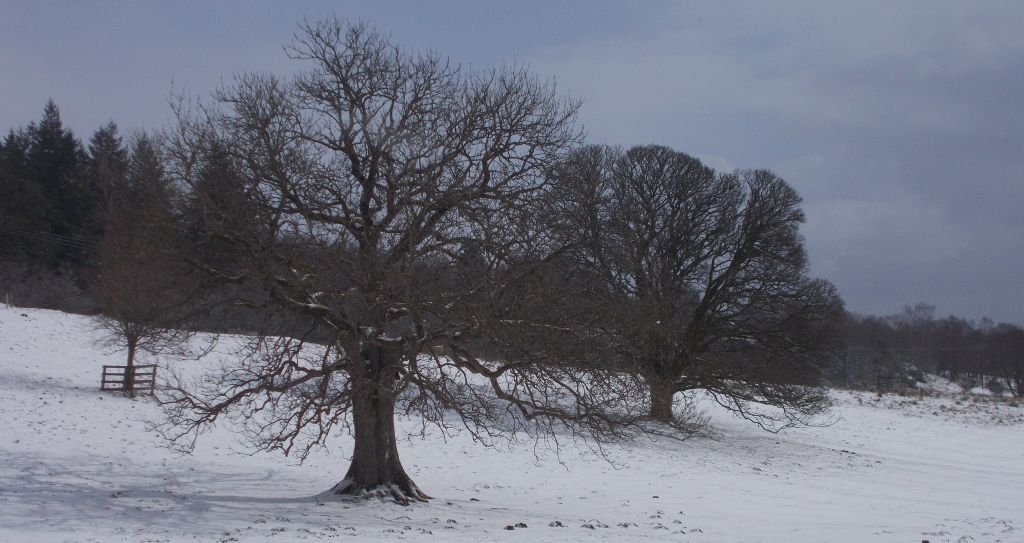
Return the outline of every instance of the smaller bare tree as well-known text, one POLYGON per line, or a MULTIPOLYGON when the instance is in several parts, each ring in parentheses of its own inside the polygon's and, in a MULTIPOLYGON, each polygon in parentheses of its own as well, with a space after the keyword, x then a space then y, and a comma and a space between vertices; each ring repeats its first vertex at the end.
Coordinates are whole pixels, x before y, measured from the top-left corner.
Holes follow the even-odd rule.
POLYGON ((1024 328, 1015 325, 1003 323, 999 325, 990 333, 988 354, 990 371, 994 376, 1001 380, 1013 395, 1019 398, 1024 396, 1024 328))
POLYGON ((159 158, 151 141, 143 136, 134 141, 130 170, 117 186, 111 187, 93 285, 103 304, 103 310, 95 319, 97 327, 106 333, 102 344, 127 351, 124 391, 134 398, 134 374, 138 353, 184 355, 185 342, 191 334, 184 326, 195 300, 188 291, 189 271, 172 253, 173 241, 163 228, 168 222, 164 216, 169 214, 169 191, 164 181, 159 158))

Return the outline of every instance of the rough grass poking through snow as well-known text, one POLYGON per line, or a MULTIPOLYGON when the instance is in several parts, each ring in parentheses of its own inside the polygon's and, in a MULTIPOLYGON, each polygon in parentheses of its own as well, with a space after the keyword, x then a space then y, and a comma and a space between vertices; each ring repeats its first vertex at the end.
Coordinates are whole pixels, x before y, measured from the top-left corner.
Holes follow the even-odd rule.
MULTIPOLYGON (((159 415, 149 399, 134 400, 97 391, 101 365, 121 362, 121 354, 106 354, 97 347, 89 318, 50 311, 0 307, 0 541, 319 541, 323 540, 526 541, 621 540, 708 541, 1024 541, 1024 513, 1019 494, 1024 485, 1024 408, 1006 403, 837 393, 832 425, 767 434, 708 405, 716 435, 684 441, 646 438, 607 450, 612 463, 572 447, 536 457, 531 443, 487 449, 460 435, 446 441, 435 434, 401 444, 405 468, 434 501, 405 508, 386 502, 323 502, 315 498, 345 475, 350 439, 339 435, 333 450, 316 452, 302 466, 278 455, 249 454, 230 432, 220 427, 204 437, 192 456, 177 456, 146 430, 144 421, 159 415)), ((415 421, 399 421, 399 427, 418 433, 415 421)))

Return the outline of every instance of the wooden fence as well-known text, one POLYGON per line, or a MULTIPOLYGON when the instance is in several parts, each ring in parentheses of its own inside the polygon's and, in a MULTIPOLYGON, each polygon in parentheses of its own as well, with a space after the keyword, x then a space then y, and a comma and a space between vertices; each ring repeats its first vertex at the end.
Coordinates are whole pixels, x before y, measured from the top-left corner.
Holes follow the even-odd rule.
MULTIPOLYGON (((152 364, 147 365, 135 365, 133 369, 132 382, 134 393, 146 393, 153 394, 155 390, 157 366, 152 364)), ((126 380, 127 366, 118 366, 104 365, 101 384, 101 390, 106 391, 126 391, 125 384, 126 380)))

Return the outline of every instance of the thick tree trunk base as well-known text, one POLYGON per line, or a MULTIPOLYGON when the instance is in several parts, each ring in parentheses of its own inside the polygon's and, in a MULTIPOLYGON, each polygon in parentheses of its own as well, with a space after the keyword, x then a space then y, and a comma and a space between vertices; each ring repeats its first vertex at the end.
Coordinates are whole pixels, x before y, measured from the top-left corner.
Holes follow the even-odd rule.
POLYGON ((662 422, 673 422, 675 418, 673 407, 674 394, 675 390, 672 382, 668 381, 653 379, 649 379, 651 407, 649 413, 649 417, 654 420, 662 422))
POLYGON ((331 489, 330 494, 340 496, 392 498, 395 502, 404 505, 429 500, 429 496, 417 487, 402 466, 398 451, 394 421, 395 401, 393 389, 395 370, 399 365, 397 352, 388 352, 384 345, 363 345, 360 351, 366 363, 365 373, 354 380, 352 400, 353 435, 354 439, 352 460, 345 477, 331 489))
POLYGON ((350 496, 354 498, 373 499, 391 499, 399 505, 410 505, 415 502, 426 502, 432 498, 425 493, 410 479, 406 477, 402 480, 374 485, 360 484, 347 477, 331 488, 330 493, 337 496, 350 496))

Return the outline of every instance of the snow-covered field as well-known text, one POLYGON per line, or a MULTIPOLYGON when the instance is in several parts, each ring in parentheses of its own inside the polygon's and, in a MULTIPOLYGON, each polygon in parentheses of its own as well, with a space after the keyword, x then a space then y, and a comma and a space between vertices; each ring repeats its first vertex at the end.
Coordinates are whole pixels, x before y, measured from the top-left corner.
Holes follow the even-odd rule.
MULTIPOLYGON (((1024 541, 1024 407, 983 399, 877 397, 869 394, 835 393, 834 424, 769 434, 713 409, 715 436, 684 441, 646 438, 606 450, 609 461, 569 445, 557 455, 528 443, 482 449, 467 437, 411 439, 403 447, 403 464, 434 501, 405 508, 388 502, 318 504, 315 498, 344 475, 349 439, 339 435, 333 451, 314 454, 302 466, 278 455, 249 454, 230 432, 219 428, 206 436, 192 456, 176 455, 145 429, 145 420, 159 416, 154 403, 97 391, 101 364, 120 364, 120 355, 104 354, 87 318, 48 311, 0 307, 0 542, 85 541, 308 541, 333 540, 518 541, 632 540, 797 542, 802 541, 1024 541), (521 522, 526 528, 502 529, 521 522)), ((399 424, 418 432, 410 420, 399 424)))

